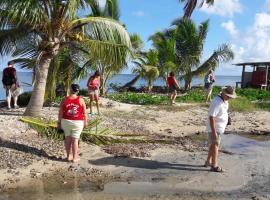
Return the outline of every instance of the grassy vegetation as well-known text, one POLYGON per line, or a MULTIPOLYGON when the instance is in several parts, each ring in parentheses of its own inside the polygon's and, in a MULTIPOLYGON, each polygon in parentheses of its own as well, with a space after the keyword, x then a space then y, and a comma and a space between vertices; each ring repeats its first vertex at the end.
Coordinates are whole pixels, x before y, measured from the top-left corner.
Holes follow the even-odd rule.
MULTIPOLYGON (((270 91, 261 90, 255 89, 238 89, 236 90, 238 98, 230 101, 230 110, 234 111, 243 112, 249 112, 257 110, 270 110, 270 102, 266 102, 270 100, 270 91)), ((110 94, 108 97, 113 100, 120 102, 132 104, 147 105, 164 105, 168 104, 169 100, 168 95, 151 94, 141 93, 123 92, 125 93, 120 93, 110 94)), ((177 97, 176 101, 183 103, 204 103, 206 98, 206 93, 202 88, 197 88, 187 92, 183 95, 177 97)), ((221 87, 213 87, 213 96, 217 95, 221 91, 221 87)))
MULTIPOLYGON (((245 89, 241 89, 237 88, 236 91, 238 98, 230 101, 230 109, 233 111, 245 112, 249 112, 257 110, 263 110, 270 111, 270 91, 249 88, 245 89)), ((167 105, 169 101, 168 95, 156 94, 139 93, 127 92, 121 93, 116 93, 108 95, 109 98, 116 101, 124 103, 143 105, 167 105)), ((206 98, 206 93, 202 88, 197 88, 187 92, 183 95, 177 97, 176 101, 180 103, 204 103, 206 98)), ((26 106, 28 103, 31 96, 31 92, 26 92, 19 96, 18 103, 21 106, 26 106)), ((213 87, 213 96, 217 95, 221 91, 221 87, 213 87)), ((56 97, 53 103, 60 103, 63 97, 56 97)), ((80 94, 87 97, 87 90, 81 90, 80 94)), ((86 101, 87 105, 88 105, 87 99, 86 101)))

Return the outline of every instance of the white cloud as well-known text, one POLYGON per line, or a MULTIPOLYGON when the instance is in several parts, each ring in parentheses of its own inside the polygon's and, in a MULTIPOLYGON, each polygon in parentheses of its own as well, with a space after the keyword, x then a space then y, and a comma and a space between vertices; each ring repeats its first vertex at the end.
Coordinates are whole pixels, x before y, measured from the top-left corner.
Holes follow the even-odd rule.
POLYGON ((214 14, 225 17, 233 17, 235 13, 241 13, 243 9, 243 7, 239 1, 240 0, 216 0, 213 6, 209 6, 206 4, 204 4, 202 8, 200 10, 203 12, 210 14, 214 14))
POLYGON ((134 15, 138 17, 143 17, 145 15, 144 11, 140 10, 133 12, 133 16, 134 15))
POLYGON ((238 31, 236 27, 235 26, 234 22, 231 20, 227 21, 229 22, 225 22, 220 25, 227 30, 230 34, 232 37, 236 37, 238 35, 238 31))
POLYGON ((238 37, 232 39, 233 42, 232 47, 235 53, 235 62, 252 61, 269 61, 270 59, 270 14, 268 14, 263 12, 261 13, 257 13, 255 16, 253 25, 250 27, 245 31, 242 32, 244 33, 239 33, 238 37))
POLYGON ((268 11, 270 11, 270 0, 266 0, 263 7, 263 10, 268 11))

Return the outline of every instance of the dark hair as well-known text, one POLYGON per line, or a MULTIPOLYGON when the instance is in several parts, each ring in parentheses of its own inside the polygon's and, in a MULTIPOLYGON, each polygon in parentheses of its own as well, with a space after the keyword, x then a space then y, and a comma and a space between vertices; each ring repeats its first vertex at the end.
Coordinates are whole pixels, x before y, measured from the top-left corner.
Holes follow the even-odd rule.
POLYGON ((14 65, 14 61, 8 61, 8 65, 14 65))
POLYGON ((174 72, 170 72, 169 75, 171 76, 175 76, 175 73, 174 72))
POLYGON ((80 88, 78 84, 71 84, 71 88, 70 86, 71 90, 75 93, 78 93, 80 89, 80 88))
POLYGON ((100 76, 100 72, 98 70, 94 73, 94 77, 100 76))

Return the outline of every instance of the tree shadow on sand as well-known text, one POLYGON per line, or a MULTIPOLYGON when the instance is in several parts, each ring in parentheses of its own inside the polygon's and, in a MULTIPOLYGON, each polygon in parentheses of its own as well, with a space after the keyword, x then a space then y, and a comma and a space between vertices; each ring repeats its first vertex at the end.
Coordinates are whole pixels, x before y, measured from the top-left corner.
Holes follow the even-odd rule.
POLYGON ((193 171, 210 171, 202 166, 204 165, 198 165, 184 164, 176 163, 162 162, 137 158, 117 157, 104 157, 106 158, 102 158, 95 160, 88 160, 89 164, 97 165, 101 166, 105 165, 109 165, 122 166, 135 168, 150 169, 172 169, 176 170, 193 171))
POLYGON ((49 159, 49 160, 60 161, 64 161, 64 159, 56 157, 57 156, 51 156, 47 154, 44 150, 33 147, 28 146, 24 144, 17 143, 5 140, 3 141, 2 142, 0 137, 0 148, 6 148, 16 150, 22 152, 31 154, 35 155, 39 157, 43 157, 49 159))

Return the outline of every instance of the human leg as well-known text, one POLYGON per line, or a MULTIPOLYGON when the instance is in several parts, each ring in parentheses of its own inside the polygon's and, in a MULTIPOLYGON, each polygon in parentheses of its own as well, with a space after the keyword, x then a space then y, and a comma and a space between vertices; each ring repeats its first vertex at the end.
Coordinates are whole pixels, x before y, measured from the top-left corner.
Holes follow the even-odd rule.
POLYGON ((89 94, 90 100, 89 106, 90 110, 90 114, 94 113, 93 112, 93 107, 92 109, 93 105, 94 95, 91 93, 89 94))
POLYGON ((8 109, 12 108, 11 107, 11 86, 5 86, 6 88, 6 98, 8 109))
POLYGON ((72 146, 73 160, 74 163, 78 162, 78 143, 79 139, 75 138, 72 137, 72 146))
POLYGON ((17 102, 18 98, 18 96, 15 96, 13 97, 14 101, 14 108, 18 108, 17 102))
POLYGON ((68 161, 71 161, 72 160, 70 154, 71 147, 72 143, 72 138, 70 136, 66 136, 65 139, 65 146, 67 158, 68 161))
POLYGON ((213 144, 209 145, 208 155, 205 163, 205 167, 210 166, 212 166, 212 162, 213 152, 213 145, 211 145, 213 144))
POLYGON ((95 90, 94 94, 94 98, 96 103, 97 113, 100 114, 99 105, 99 91, 97 90, 95 90))
POLYGON ((172 94, 172 103, 176 103, 175 102, 177 95, 177 91, 175 89, 172 94))
POLYGON ((83 129, 84 125, 84 121, 82 120, 73 120, 72 122, 73 126, 71 135, 72 139, 72 150, 73 158, 73 162, 78 162, 79 158, 78 160, 78 150, 80 135, 83 129))

